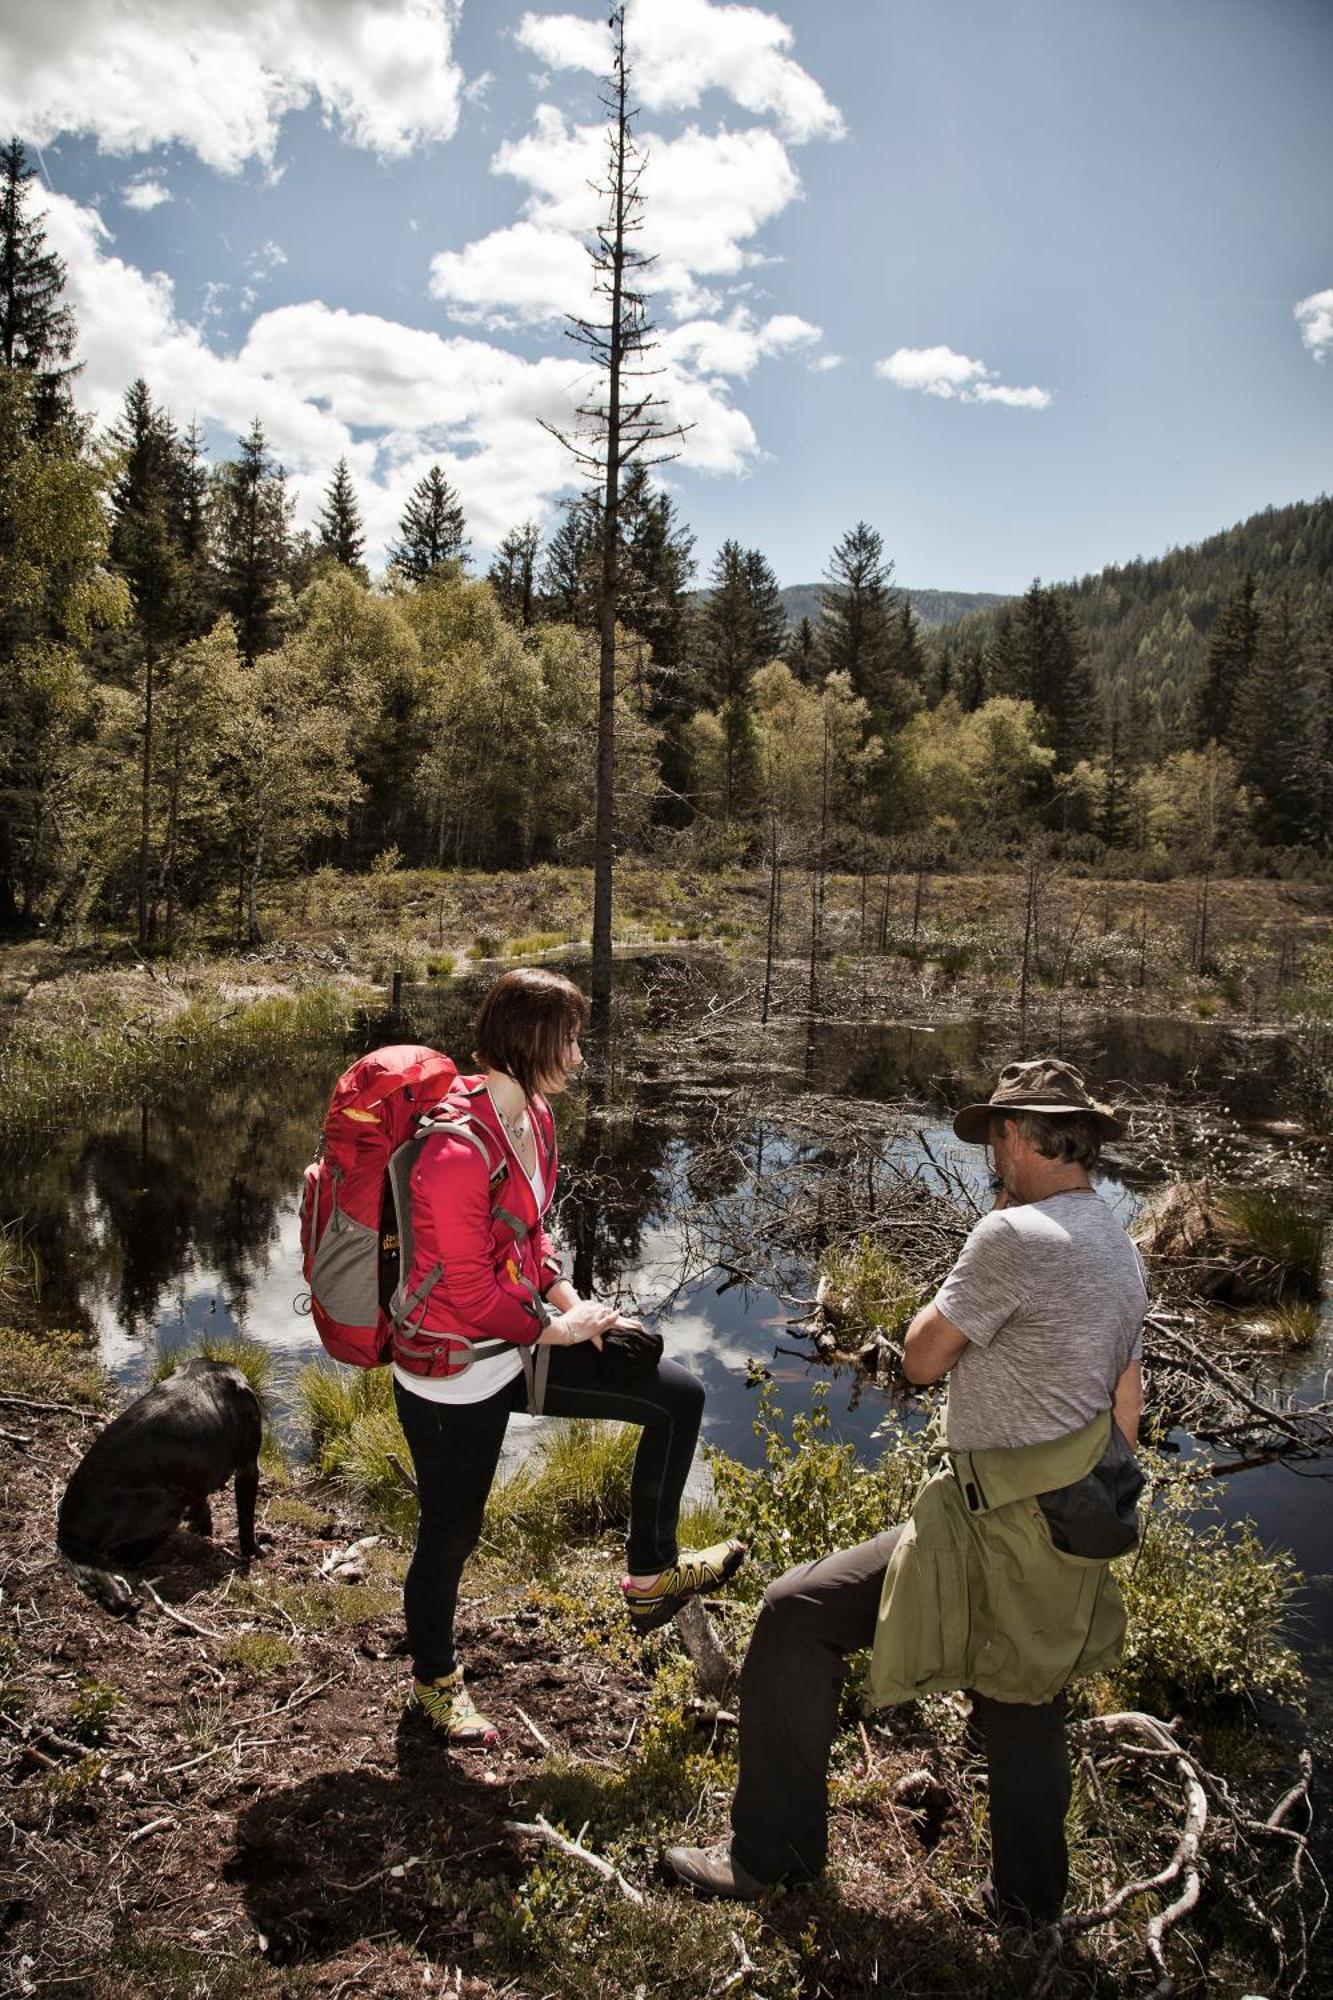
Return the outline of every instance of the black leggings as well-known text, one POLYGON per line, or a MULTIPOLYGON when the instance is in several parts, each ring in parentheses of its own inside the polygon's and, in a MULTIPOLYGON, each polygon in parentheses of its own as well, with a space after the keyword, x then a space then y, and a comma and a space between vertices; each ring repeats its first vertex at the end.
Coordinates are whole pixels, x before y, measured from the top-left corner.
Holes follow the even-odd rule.
MULTIPOLYGON (((413 1460, 421 1500, 417 1540, 404 1591, 407 1634, 417 1679, 429 1682, 456 1667, 453 1625, 462 1570, 480 1535, 486 1501, 495 1475, 510 1413, 526 1409, 526 1381, 521 1375, 486 1400, 468 1404, 435 1401, 393 1383, 397 1411, 413 1460)), ((677 1517, 700 1426, 704 1400, 703 1386, 681 1366, 666 1359, 629 1382, 612 1385, 599 1380, 597 1355, 590 1343, 552 1349, 543 1415, 606 1418, 639 1425, 643 1428, 632 1470, 627 1558, 631 1574, 652 1575, 675 1562, 677 1517)))

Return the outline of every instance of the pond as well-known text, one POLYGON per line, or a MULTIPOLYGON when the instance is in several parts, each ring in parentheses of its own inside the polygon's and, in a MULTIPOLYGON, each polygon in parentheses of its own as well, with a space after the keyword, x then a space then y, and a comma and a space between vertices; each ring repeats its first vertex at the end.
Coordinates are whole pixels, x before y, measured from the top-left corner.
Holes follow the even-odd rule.
MULTIPOLYGON (((753 1362, 770 1372, 787 1416, 806 1408, 827 1370, 809 1364, 786 1327, 791 1309, 776 1292, 743 1279, 747 1217, 795 1168, 818 1169, 829 1122, 866 1127, 869 1148, 918 1168, 929 1181, 943 1167, 985 1199, 981 1156, 952 1140, 946 1106, 987 1093, 997 1067, 1014 1053, 1011 1037, 987 1017, 919 1022, 779 1022, 762 1031, 742 1017, 752 998, 725 961, 651 956, 621 963, 622 1021, 604 1074, 559 1103, 563 1192, 559 1229, 581 1290, 594 1285, 656 1318, 672 1351, 698 1372, 708 1391, 705 1437, 734 1455, 755 1463, 753 1362)), ((301 1301, 296 1198, 335 1076, 359 1051, 387 1040, 422 1040, 466 1058, 479 981, 454 981, 408 989, 401 1021, 365 1020, 351 1045, 304 1053, 274 1083, 229 1083, 205 1099, 187 1081, 124 1114, 90 1114, 79 1129, 0 1162, 0 1219, 20 1219, 40 1266, 47 1323, 87 1327, 108 1367, 128 1388, 143 1383, 157 1349, 185 1346, 207 1330, 241 1330, 277 1357, 279 1423, 288 1424, 293 1378, 321 1350, 301 1301)), ((1048 1033, 1042 1046, 1079 1062, 1100 1092, 1135 1102, 1135 1145, 1110 1156, 1100 1190, 1129 1220, 1158 1175, 1162 1144, 1233 1179, 1323 1178, 1322 1149, 1271 1128, 1299 1109, 1300 1049, 1288 1038, 1169 1018, 1079 1015, 1048 1033)), ((1291 1546, 1308 1577, 1306 1652, 1333 1657, 1333 1591, 1322 1467, 1252 1470, 1229 1482, 1226 1511, 1253 1516, 1263 1537, 1291 1546)), ((828 1403, 836 1433, 870 1451, 884 1398, 845 1375, 832 1377, 828 1403)), ((1327 1318, 1317 1347, 1285 1370, 1285 1391, 1317 1399, 1333 1362, 1333 1324, 1327 1318)), ((809 1293, 811 1275, 793 1262, 783 1289, 809 1293)))

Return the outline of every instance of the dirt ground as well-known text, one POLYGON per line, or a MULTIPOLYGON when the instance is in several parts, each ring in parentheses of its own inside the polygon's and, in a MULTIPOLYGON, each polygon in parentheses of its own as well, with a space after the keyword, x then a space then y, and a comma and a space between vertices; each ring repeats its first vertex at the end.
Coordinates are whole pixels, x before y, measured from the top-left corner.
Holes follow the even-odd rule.
MULTIPOLYGON (((535 1609, 490 1617, 484 1604, 465 1609, 460 1629, 478 1699, 503 1729, 503 1749, 472 1759, 446 1753, 403 1701, 409 1678, 398 1607, 342 1630, 300 1632, 289 1663, 256 1673, 226 1651, 261 1622, 235 1592, 241 1569, 227 1546, 181 1531, 154 1570, 157 1592, 176 1617, 147 1604, 133 1623, 115 1620, 83 1594, 54 1548, 54 1504, 81 1447, 85 1426, 63 1413, 7 1405, 0 1494, 4 1627, 12 1636, 3 1697, 7 1833, 0 1984, 18 1995, 83 1985, 89 1993, 191 1991, 178 1982, 192 1955, 200 1970, 302 1966, 301 1991, 421 1991, 424 1964, 447 1971, 451 1954, 472 1943, 476 1920, 466 1904, 441 1911, 431 1886, 482 1854, 492 1884, 523 1870, 523 1845, 502 1822, 530 1817, 523 1779, 546 1755, 520 1710, 574 1757, 597 1758, 624 1746, 642 1706, 646 1678, 553 1649, 535 1609), (90 1679, 115 1692, 116 1707, 100 1726, 80 1725, 80 1690, 90 1679), (403 1944, 426 1935, 426 1955, 403 1944)), ((252 1578, 263 1594, 319 1582, 321 1560, 357 1537, 359 1525, 327 1507, 317 1533, 276 1520, 271 1505, 259 1517, 269 1538, 252 1578)), ((443 1990, 482 1995, 498 1990, 486 1979, 466 1977, 443 1990)), ((215 1508, 219 1537, 235 1533, 227 1496, 215 1508)), ((369 1592, 374 1608, 392 1592, 369 1592)))

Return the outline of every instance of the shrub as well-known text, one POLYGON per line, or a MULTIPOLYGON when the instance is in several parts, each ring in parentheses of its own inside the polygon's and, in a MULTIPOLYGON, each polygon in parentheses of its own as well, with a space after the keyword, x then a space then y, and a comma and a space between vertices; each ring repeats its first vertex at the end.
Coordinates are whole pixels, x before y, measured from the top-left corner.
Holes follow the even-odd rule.
POLYGON ((856 1545, 907 1516, 927 1468, 923 1447, 894 1419, 880 1429, 886 1446, 875 1464, 860 1464, 854 1443, 839 1443, 831 1437, 826 1384, 816 1385, 811 1412, 794 1416, 787 1440, 773 1383, 764 1383, 753 1427, 764 1448, 765 1467, 749 1469, 717 1451, 708 1450, 718 1509, 732 1532, 746 1542, 750 1555, 732 1587, 739 1595, 759 1596, 766 1582, 797 1562, 814 1560, 838 1549, 856 1545))
POLYGON ((81 1681, 70 1712, 72 1731, 80 1740, 92 1746, 100 1746, 106 1741, 112 1719, 122 1699, 118 1690, 93 1678, 86 1678, 81 1681))
POLYGON ((1118 1699, 1169 1716, 1176 1705, 1297 1698, 1303 1688, 1302 1668, 1283 1636, 1283 1623, 1301 1579, 1288 1552, 1265 1550, 1248 1523, 1233 1532, 1218 1518, 1200 1525, 1198 1512, 1209 1507, 1215 1492, 1156 1462, 1156 1491, 1138 1552, 1117 1570, 1129 1613, 1125 1656, 1114 1677, 1118 1699))

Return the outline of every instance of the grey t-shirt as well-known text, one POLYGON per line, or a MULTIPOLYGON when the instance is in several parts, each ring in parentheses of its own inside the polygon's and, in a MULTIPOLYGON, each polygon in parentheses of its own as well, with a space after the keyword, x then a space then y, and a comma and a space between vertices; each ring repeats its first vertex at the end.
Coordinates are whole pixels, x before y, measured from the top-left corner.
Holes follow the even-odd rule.
POLYGON ((1073 1191, 989 1213, 975 1225, 934 1304, 968 1339, 949 1379, 946 1437, 951 1449, 969 1450, 1041 1443, 1076 1430, 1112 1405, 1115 1385, 1129 1362, 1140 1355, 1148 1292, 1138 1251, 1105 1202, 1094 1193, 1073 1191))

